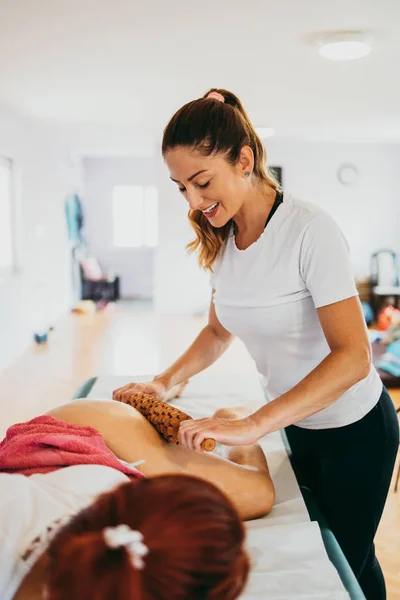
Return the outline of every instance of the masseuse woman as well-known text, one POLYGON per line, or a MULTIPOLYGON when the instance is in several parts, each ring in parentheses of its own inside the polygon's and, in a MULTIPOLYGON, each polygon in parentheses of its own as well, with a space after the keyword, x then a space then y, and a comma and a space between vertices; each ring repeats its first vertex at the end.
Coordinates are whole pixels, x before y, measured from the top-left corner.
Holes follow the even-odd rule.
POLYGON ((269 433, 285 428, 293 452, 298 479, 311 489, 331 528, 343 550, 368 600, 382 600, 386 597, 384 579, 375 554, 373 541, 386 500, 399 442, 398 422, 392 402, 371 361, 370 346, 349 259, 348 246, 339 228, 326 212, 279 189, 278 184, 267 174, 264 148, 237 97, 226 90, 213 89, 202 98, 183 106, 173 117, 165 129, 162 150, 172 179, 189 205, 189 218, 196 236, 189 249, 198 252, 200 266, 212 272, 213 292, 208 323, 185 353, 174 364, 148 384, 130 384, 114 392, 114 398, 122 401, 137 391, 155 392, 161 400, 176 386, 213 364, 228 347, 235 335, 242 340, 263 376, 270 402, 249 417, 232 421, 221 419, 203 419, 182 423, 180 431, 181 443, 198 451, 204 438, 211 437, 223 444, 250 444, 269 433))

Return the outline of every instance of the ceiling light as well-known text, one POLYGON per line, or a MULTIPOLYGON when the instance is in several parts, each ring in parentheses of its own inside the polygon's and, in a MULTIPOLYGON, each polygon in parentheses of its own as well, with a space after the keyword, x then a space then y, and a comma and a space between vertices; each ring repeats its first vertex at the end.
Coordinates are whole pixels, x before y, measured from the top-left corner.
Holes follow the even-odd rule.
POLYGON ((273 136, 274 134, 275 136, 275 130, 271 128, 265 127, 256 127, 256 132, 262 140, 263 139, 268 138, 273 136))
POLYGON ((319 50, 319 54, 325 58, 332 60, 352 60, 361 58, 367 56, 371 51, 372 47, 370 38, 361 32, 339 32, 333 34, 327 35, 320 38, 318 42, 319 50))

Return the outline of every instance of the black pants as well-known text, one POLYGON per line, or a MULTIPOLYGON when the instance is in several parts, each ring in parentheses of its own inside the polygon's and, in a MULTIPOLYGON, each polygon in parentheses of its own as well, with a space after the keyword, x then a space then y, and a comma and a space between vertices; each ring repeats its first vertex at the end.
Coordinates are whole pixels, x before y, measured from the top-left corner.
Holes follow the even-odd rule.
POLYGON ((362 588, 367 600, 384 600, 386 596, 385 582, 378 562, 376 558, 373 540, 381 517, 387 496, 397 454, 399 441, 399 428, 397 415, 388 391, 384 388, 378 403, 364 418, 350 425, 332 429, 308 430, 293 425, 285 429, 293 453, 292 462, 299 483, 310 488, 315 498, 362 588))

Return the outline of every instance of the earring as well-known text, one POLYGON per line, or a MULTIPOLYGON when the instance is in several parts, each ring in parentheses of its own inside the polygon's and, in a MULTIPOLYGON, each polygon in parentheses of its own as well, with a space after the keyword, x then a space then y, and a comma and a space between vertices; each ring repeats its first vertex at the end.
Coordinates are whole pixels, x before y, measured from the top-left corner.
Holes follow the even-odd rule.
POLYGON ((251 174, 251 173, 247 171, 244 173, 245 177, 249 177, 251 174))

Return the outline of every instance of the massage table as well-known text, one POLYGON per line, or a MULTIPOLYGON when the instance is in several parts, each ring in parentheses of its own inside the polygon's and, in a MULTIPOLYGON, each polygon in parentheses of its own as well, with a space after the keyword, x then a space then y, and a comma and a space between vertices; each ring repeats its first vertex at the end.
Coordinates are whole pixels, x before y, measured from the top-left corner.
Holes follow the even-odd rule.
MULTIPOLYGON (((290 462, 291 452, 284 431, 265 436, 260 443, 266 455, 276 491, 276 501, 271 513, 262 519, 246 522, 247 546, 252 562, 251 577, 240 600, 365 600, 363 593, 322 513, 317 506, 310 491, 305 488, 300 489, 290 462)), ((216 409, 223 407, 245 406, 254 411, 265 403, 265 395, 260 381, 257 377, 233 375, 221 375, 205 372, 194 377, 184 391, 182 397, 170 403, 196 418, 211 416, 216 409)), ((152 375, 134 376, 102 376, 89 379, 82 384, 73 398, 111 399, 113 390, 133 381, 144 382, 152 379, 152 375)))

